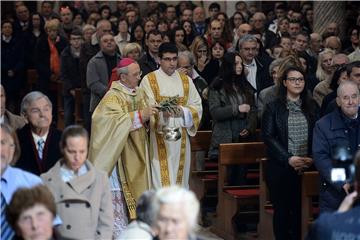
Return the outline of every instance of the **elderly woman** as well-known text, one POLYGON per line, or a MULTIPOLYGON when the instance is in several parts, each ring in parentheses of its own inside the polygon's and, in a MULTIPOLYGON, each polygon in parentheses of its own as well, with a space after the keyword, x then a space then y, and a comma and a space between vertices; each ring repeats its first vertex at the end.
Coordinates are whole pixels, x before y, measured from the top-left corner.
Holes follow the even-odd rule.
POLYGON ((273 229, 276 239, 300 239, 301 213, 300 215, 301 203, 300 197, 301 191, 300 173, 311 166, 313 161, 311 155, 312 132, 317 116, 317 110, 316 105, 306 89, 306 79, 302 68, 291 66, 286 68, 280 76, 280 81, 278 97, 273 101, 266 105, 262 119, 262 136, 268 152, 268 161, 266 171, 266 179, 270 192, 271 199, 274 208, 273 225, 273 229))
POLYGON ((138 61, 141 57, 143 55, 142 48, 138 43, 134 42, 130 43, 127 43, 123 49, 123 50, 122 54, 123 58, 130 58, 136 61, 138 61))
POLYGON ((53 224, 56 214, 56 207, 53 196, 47 187, 43 185, 38 185, 32 188, 20 188, 15 192, 11 201, 6 210, 6 217, 9 224, 15 231, 18 236, 25 240, 44 240, 57 239, 54 235, 53 224))
POLYGON ((50 81, 54 81, 58 79, 60 74, 60 55, 64 48, 68 45, 66 39, 59 35, 60 23, 58 19, 53 19, 45 22, 45 30, 46 34, 39 38, 35 52, 36 60, 36 68, 39 76, 38 83, 38 87, 41 91, 45 92, 49 91, 50 81))
POLYGON ((332 76, 334 70, 333 65, 333 58, 335 54, 336 53, 332 50, 330 49, 326 49, 320 53, 318 59, 318 63, 316 72, 316 76, 319 81, 319 82, 316 86, 313 91, 313 96, 315 101, 317 102, 318 106, 321 106, 323 98, 332 91, 330 88, 330 84, 332 76))
POLYGON ((59 228, 59 232, 63 237, 73 239, 111 239, 112 235, 113 221, 113 212, 111 200, 111 196, 107 174, 94 168, 92 164, 87 160, 88 148, 88 142, 89 140, 87 131, 83 127, 73 125, 66 128, 64 131, 60 141, 61 150, 63 154, 63 158, 59 160, 53 168, 41 176, 44 182, 50 189, 55 199, 58 213, 64 223, 59 228))
POLYGON ((42 93, 37 91, 34 91, 27 94, 23 99, 21 103, 21 113, 26 119, 28 123, 23 128, 18 131, 18 135, 22 152, 20 157, 16 164, 16 166, 22 169, 38 175, 47 171, 57 162, 61 155, 58 143, 61 136, 61 131, 52 127, 52 104, 48 97, 42 93))
POLYGON ((200 205, 195 195, 190 191, 180 187, 176 186, 171 186, 173 187, 164 188, 157 191, 156 195, 159 206, 159 210, 157 216, 157 220, 156 224, 158 233, 158 240, 168 240, 172 239, 183 240, 193 240, 197 239, 195 232, 196 231, 200 205))

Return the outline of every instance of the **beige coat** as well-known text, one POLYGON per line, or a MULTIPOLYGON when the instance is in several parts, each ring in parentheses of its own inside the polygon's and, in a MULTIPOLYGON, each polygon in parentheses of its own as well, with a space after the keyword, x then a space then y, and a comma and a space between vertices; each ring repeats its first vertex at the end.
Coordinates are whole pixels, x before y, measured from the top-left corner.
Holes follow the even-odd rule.
POLYGON ((10 125, 14 130, 20 129, 26 124, 26 120, 22 117, 14 114, 7 110, 5 110, 4 116, 4 120, 6 124, 10 125))
POLYGON ((113 211, 111 199, 111 194, 107 175, 105 172, 95 169, 91 163, 87 160, 85 163, 89 170, 86 174, 78 177, 66 183, 61 178, 60 173, 61 163, 64 161, 61 159, 47 172, 41 175, 42 180, 50 189, 54 196, 58 213, 63 223, 59 228, 59 232, 64 238, 79 239, 111 239, 113 230, 113 211))

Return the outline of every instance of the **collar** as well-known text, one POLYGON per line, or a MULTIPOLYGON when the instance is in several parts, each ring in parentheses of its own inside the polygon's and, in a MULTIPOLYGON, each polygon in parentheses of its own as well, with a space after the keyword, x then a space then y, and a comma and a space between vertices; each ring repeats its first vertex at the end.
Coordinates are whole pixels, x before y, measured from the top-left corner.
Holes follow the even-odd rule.
POLYGON ((60 171, 60 175, 62 179, 64 182, 68 182, 75 178, 79 176, 81 176, 87 173, 88 171, 88 170, 85 163, 78 169, 77 173, 73 170, 69 168, 68 167, 64 162, 61 166, 60 171))
POLYGON ((256 64, 255 57, 250 64, 245 64, 245 63, 243 64, 247 67, 256 67, 256 64))
POLYGON ((41 136, 40 136, 31 131, 35 144, 36 146, 37 144, 37 142, 41 139, 45 140, 44 141, 45 143, 49 132, 49 130, 45 135, 41 136))
POLYGON ((169 75, 162 70, 161 66, 160 65, 159 69, 158 69, 161 74, 163 74, 168 77, 172 77, 176 76, 176 74, 177 70, 176 69, 172 75, 169 75))
POLYGON ((137 88, 135 88, 133 89, 126 86, 119 81, 116 81, 116 83, 117 83, 125 89, 130 93, 136 93, 137 88))
POLYGON ((11 41, 12 37, 13 36, 8 37, 8 38, 3 35, 2 36, 2 40, 6 42, 7 43, 9 43, 11 41))
POLYGON ((97 39, 96 32, 91 36, 91 45, 95 45, 99 44, 99 40, 97 39))
POLYGON ((0 123, 4 123, 5 119, 3 114, 1 117, 0 115, 0 123))
POLYGON ((2 181, 7 184, 14 176, 13 177, 12 171, 13 167, 12 167, 9 165, 8 165, 3 173, 1 177, 1 181, 2 181))

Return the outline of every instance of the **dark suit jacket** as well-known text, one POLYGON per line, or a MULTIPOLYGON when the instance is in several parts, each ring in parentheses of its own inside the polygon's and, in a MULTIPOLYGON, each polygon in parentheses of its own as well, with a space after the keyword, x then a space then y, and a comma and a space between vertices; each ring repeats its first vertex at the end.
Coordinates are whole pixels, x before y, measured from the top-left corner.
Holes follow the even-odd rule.
POLYGON ((15 166, 22 169, 30 172, 39 176, 41 174, 48 171, 62 156, 60 152, 59 145, 60 140, 61 136, 61 131, 52 127, 51 126, 45 143, 43 155, 43 159, 40 161, 36 147, 29 124, 27 124, 17 132, 20 144, 21 150, 21 155, 15 166))
POLYGON ((140 66, 140 68, 142 72, 142 78, 149 73, 158 69, 158 67, 154 59, 150 56, 148 52, 142 56, 139 60, 138 62, 140 66))

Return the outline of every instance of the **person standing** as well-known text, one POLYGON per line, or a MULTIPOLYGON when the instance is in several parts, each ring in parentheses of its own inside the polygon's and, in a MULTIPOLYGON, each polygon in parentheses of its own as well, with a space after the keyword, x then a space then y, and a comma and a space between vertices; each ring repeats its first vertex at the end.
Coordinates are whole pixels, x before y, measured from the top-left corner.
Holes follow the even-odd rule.
POLYGON ((64 118, 65 126, 69 125, 74 124, 75 98, 75 89, 81 87, 79 60, 81 47, 83 40, 81 31, 75 29, 70 35, 70 46, 66 47, 61 54, 61 63, 60 78, 63 83, 64 112, 64 118))
POLYGON ((109 81, 113 67, 114 69, 120 59, 119 55, 116 51, 116 44, 113 35, 109 34, 104 34, 100 39, 100 50, 89 62, 87 66, 87 71, 86 75, 87 85, 90 90, 91 94, 89 112, 93 113, 96 107, 108 89, 109 81))
POLYGON ((159 48, 160 69, 150 73, 143 78, 141 84, 150 100, 150 104, 157 104, 172 97, 178 97, 177 114, 171 114, 164 112, 150 119, 150 146, 152 150, 151 158, 152 176, 153 184, 156 189, 165 186, 178 184, 188 188, 188 184, 190 168, 190 155, 191 153, 189 137, 195 135, 201 119, 202 111, 201 99, 192 80, 184 74, 177 72, 178 50, 173 43, 162 43, 159 48), (178 128, 181 133, 181 137, 176 141, 170 141, 164 140, 164 136, 158 130, 164 127, 171 127, 178 128))
POLYGON ((280 78, 279 95, 275 100, 266 105, 262 118, 262 136, 267 149, 268 162, 266 170, 266 179, 274 209, 273 222, 273 229, 276 240, 300 239, 301 215, 301 179, 300 174, 311 166, 313 161, 311 157, 312 132, 317 116, 317 106, 306 90, 306 82, 305 75, 302 68, 291 66, 286 68, 280 78))
POLYGON ((110 83, 110 88, 95 110, 92 119, 92 132, 90 144, 90 158, 96 168, 106 171, 110 177, 115 219, 114 233, 117 237, 126 227, 128 219, 125 208, 127 207, 130 219, 136 219, 136 202, 143 192, 151 188, 151 178, 148 143, 148 137, 146 129, 146 123, 152 115, 159 111, 154 107, 148 106, 145 93, 138 85, 141 74, 139 64, 130 58, 124 58, 119 63, 115 73, 116 77, 112 83, 110 83), (124 203, 123 198, 125 198, 126 205, 124 208, 124 203))

